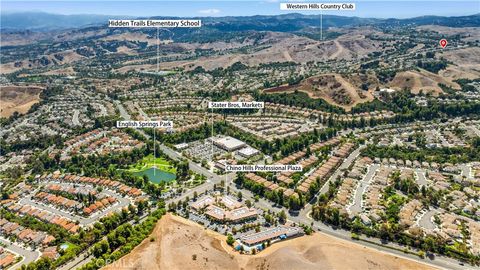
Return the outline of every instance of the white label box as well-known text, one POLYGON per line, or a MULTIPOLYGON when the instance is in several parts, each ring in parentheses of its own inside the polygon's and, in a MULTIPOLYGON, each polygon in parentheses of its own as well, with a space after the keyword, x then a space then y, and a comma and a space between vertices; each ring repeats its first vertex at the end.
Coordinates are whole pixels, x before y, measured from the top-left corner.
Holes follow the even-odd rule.
POLYGON ((141 28, 187 28, 192 27, 194 28, 201 27, 203 21, 199 20, 156 20, 147 19, 143 20, 109 20, 108 25, 109 27, 126 28, 130 27, 141 28))
POLYGON ((349 11, 354 11, 356 7, 354 3, 280 3, 280 9, 283 10, 316 10, 333 11, 331 10, 338 11, 342 11, 340 10, 349 11))
POLYGON ((259 164, 261 165, 226 165, 225 167, 225 171, 230 172, 283 172, 287 171, 300 172, 304 169, 301 165, 283 165, 279 164, 275 165, 263 165, 259 164))
POLYGON ((209 102, 208 104, 208 108, 213 109, 260 109, 264 108, 264 102, 209 102))

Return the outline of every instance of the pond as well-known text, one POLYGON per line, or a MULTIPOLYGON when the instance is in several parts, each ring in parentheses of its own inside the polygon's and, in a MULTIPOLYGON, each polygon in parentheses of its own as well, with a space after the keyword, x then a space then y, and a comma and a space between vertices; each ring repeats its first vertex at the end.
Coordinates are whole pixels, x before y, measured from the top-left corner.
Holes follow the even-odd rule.
POLYGON ((151 182, 157 184, 161 182, 170 182, 176 179, 176 175, 172 173, 167 172, 154 168, 150 168, 145 170, 137 172, 134 172, 133 175, 138 176, 142 176, 146 175, 151 182))

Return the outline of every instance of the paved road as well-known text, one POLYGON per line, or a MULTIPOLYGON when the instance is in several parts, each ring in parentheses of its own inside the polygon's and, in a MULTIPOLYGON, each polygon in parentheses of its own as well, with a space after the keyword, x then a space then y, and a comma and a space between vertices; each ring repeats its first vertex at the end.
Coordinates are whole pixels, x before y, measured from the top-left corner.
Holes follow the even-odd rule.
POLYGON ((62 216, 74 221, 78 220, 81 225, 86 226, 92 224, 102 217, 107 215, 107 214, 117 210, 121 210, 122 208, 126 207, 130 204, 130 200, 115 193, 104 189, 103 193, 104 192, 111 196, 116 198, 119 202, 115 205, 109 208, 108 211, 104 211, 99 215, 94 215, 87 218, 54 208, 55 207, 50 207, 36 201, 32 200, 28 197, 20 199, 19 203, 22 205, 29 205, 49 212, 57 215, 62 216))
MULTIPOLYGON (((209 178, 216 178, 221 177, 198 164, 190 160, 188 160, 190 169, 197 173, 202 174, 208 177, 209 178)), ((185 158, 175 151, 167 146, 162 144, 161 146, 160 144, 160 150, 172 159, 176 160, 185 159, 185 158)))
POLYGON ((462 164, 460 165, 459 166, 461 170, 461 175, 465 177, 467 179, 471 179, 473 178, 471 172, 471 167, 470 165, 462 164))
POLYGON ((360 154, 361 150, 365 148, 367 146, 362 145, 351 153, 342 163, 329 178, 321 188, 317 194, 315 194, 308 204, 300 211, 300 215, 306 216, 309 212, 311 212, 312 207, 316 202, 317 198, 319 194, 324 194, 328 192, 330 182, 334 182, 343 172, 346 168, 347 169, 360 154))
MULTIPOLYGON (((93 255, 89 254, 88 249, 78 255, 72 260, 58 268, 60 270, 66 270, 77 269, 83 266, 88 263, 94 259, 93 255)), ((143 222, 148 216, 148 213, 146 213, 139 219, 139 223, 143 222)), ((131 220, 127 222, 133 225, 134 221, 135 220, 131 220)), ((152 208, 152 211, 156 210, 157 208, 156 206, 152 208)), ((107 236, 105 236, 101 239, 103 240, 107 239, 107 236)))
POLYGON ((10 268, 8 269, 19 269, 22 264, 28 264, 36 260, 41 256, 40 252, 36 250, 34 251, 28 250, 21 247, 16 244, 6 240, 0 238, 0 242, 4 245, 6 249, 11 251, 22 256, 23 256, 23 260, 18 263, 14 265, 10 268))
POLYGON ((480 136, 480 131, 475 125, 471 125, 470 127, 473 132, 478 136, 480 136))
POLYGON ((439 213, 439 211, 435 209, 430 209, 432 210, 428 210, 424 215, 420 217, 418 221, 418 225, 424 228, 429 229, 434 229, 437 227, 433 221, 432 223, 432 219, 435 214, 439 213))
MULTIPOLYGON (((475 269, 467 265, 462 267, 456 260, 438 255, 434 260, 426 259, 420 259, 418 256, 404 253, 387 247, 377 245, 384 245, 402 250, 406 247, 390 242, 386 244, 382 243, 380 239, 374 238, 367 239, 378 244, 372 244, 365 242, 360 242, 352 240, 350 231, 334 229, 331 227, 318 221, 315 221, 309 217, 311 211, 312 205, 308 203, 300 212, 290 212, 282 206, 273 203, 262 198, 255 203, 254 194, 246 189, 238 190, 234 184, 230 184, 232 194, 241 191, 243 195, 243 199, 254 202, 255 207, 266 210, 270 209, 279 212, 283 209, 287 214, 288 219, 299 224, 309 224, 313 223, 313 228, 329 235, 376 249, 383 252, 423 263, 426 263, 444 269, 452 269, 456 270, 475 269)), ((359 155, 361 151, 365 146, 362 146, 350 154, 322 188, 319 193, 328 191, 328 182, 333 181, 342 173, 342 169, 347 169, 359 155)), ((184 194, 180 197, 167 201, 179 201, 185 199, 188 194, 193 194, 194 190, 199 194, 204 191, 213 188, 213 182, 209 182, 197 187, 184 194)), ((217 180, 223 176, 213 177, 217 180)), ((206 171, 202 166, 202 171, 206 171)), ((208 175, 212 174, 208 170, 208 175)))
POLYGON ((380 165, 376 164, 372 164, 368 169, 368 172, 362 180, 357 187, 357 190, 355 191, 353 204, 351 205, 349 209, 353 214, 357 214, 361 212, 362 212, 362 197, 371 181, 373 178, 380 165))
POLYGON ((115 104, 119 110, 121 117, 125 120, 131 120, 131 116, 128 113, 124 107, 121 103, 120 101, 116 100, 114 102, 115 104))
POLYGON ((326 182, 322 187, 319 192, 319 194, 324 194, 328 192, 330 182, 334 182, 343 172, 346 169, 351 166, 354 160, 359 156, 361 151, 367 146, 363 145, 362 145, 351 153, 342 163, 339 167, 326 182))
MULTIPOLYGON (((208 180, 205 184, 196 187, 184 193, 179 197, 175 200, 187 198, 187 196, 192 197, 195 191, 199 194, 209 189, 213 188, 213 184, 219 184, 222 179, 226 179, 225 176, 220 176, 216 174, 211 172, 207 169, 196 163, 188 159, 189 164, 189 168, 193 171, 199 174, 206 176, 208 180)), ((169 147, 165 145, 161 144, 159 149, 170 158, 176 160, 184 159, 181 155, 169 147)), ((131 117, 120 102, 116 100, 115 103, 120 113, 122 118, 130 121, 131 117)), ((137 130, 144 136, 148 139, 150 136, 146 134, 141 130, 137 130)), ((233 179, 231 178, 235 175, 231 173, 229 179, 233 179)))
POLYGON ((420 187, 423 186, 428 186, 428 182, 426 178, 425 170, 424 170, 417 168, 415 169, 414 169, 416 176, 417 174, 416 181, 417 179, 417 183, 420 187))
POLYGON ((73 113, 72 121, 73 125, 80 125, 79 118, 79 112, 78 110, 74 110, 74 115, 73 113))
MULTIPOLYGON (((318 231, 328 234, 328 235, 369 247, 388 254, 392 254, 398 257, 402 257, 411 260, 432 265, 438 268, 445 269, 459 270, 476 269, 470 266, 460 266, 457 261, 453 259, 441 256, 436 256, 435 260, 425 259, 420 259, 418 256, 410 254, 406 254, 402 251, 399 251, 386 247, 387 246, 403 250, 405 247, 392 242, 386 243, 382 243, 380 239, 374 238, 365 238, 377 244, 374 244, 352 240, 350 231, 339 229, 335 229, 319 221, 315 221, 309 217, 309 213, 305 214, 301 211, 298 213, 290 212, 284 207, 275 204, 262 198, 260 198, 258 202, 254 202, 254 195, 253 193, 247 190, 240 190, 243 195, 243 200, 249 200, 253 202, 256 207, 265 210, 272 210, 279 213, 283 209, 287 215, 287 219, 298 224, 305 224, 309 225, 313 223, 313 228, 318 231)), ((238 190, 234 185, 232 188, 232 192, 236 193, 238 190)))
POLYGON ((432 133, 439 139, 440 139, 442 145, 447 147, 451 147, 451 145, 441 133, 436 129, 431 131, 433 132, 432 133))
MULTIPOLYGON (((386 247, 368 243, 355 241, 351 239, 351 232, 347 231, 334 229, 320 222, 312 220, 309 216, 313 204, 316 200, 317 195, 328 192, 329 182, 335 180, 342 173, 342 169, 347 169, 359 155, 361 151, 365 146, 361 146, 350 154, 339 167, 315 196, 310 203, 305 206, 302 210, 296 213, 291 213, 283 207, 262 199, 254 203, 256 207, 278 211, 284 210, 287 214, 288 219, 300 224, 309 224, 313 223, 313 228, 335 237, 365 245, 383 252, 390 254, 433 265, 440 268, 457 270, 474 269, 473 267, 459 265, 456 260, 440 256, 436 256, 435 260, 431 260, 427 259, 423 260, 417 256, 403 253, 386 247)), ((191 169, 206 176, 212 180, 194 188, 176 198, 168 200, 167 203, 171 201, 179 201, 188 196, 192 197, 195 191, 200 194, 205 190, 212 188, 214 183, 221 181, 223 176, 219 176, 209 171, 195 163, 189 161, 191 169)), ((161 147, 162 151, 170 157, 176 159, 180 158, 180 154, 163 145, 161 147)), ((254 196, 249 190, 239 190, 243 193, 244 200, 249 200, 254 202, 254 196)), ((116 102, 122 115, 126 120, 130 118, 128 114, 122 112, 122 106, 116 102)), ((404 247, 394 243, 388 243, 387 246, 403 249, 404 247)), ((238 190, 232 183, 228 183, 234 193, 238 190)), ((370 241, 382 244, 379 239, 373 238, 370 241)))
POLYGON ((137 108, 138 112, 143 118, 145 121, 149 121, 151 120, 149 116, 145 113, 141 107, 136 104, 135 107, 137 108))
MULTIPOLYGON (((287 214, 288 219, 299 224, 309 224, 313 223, 313 228, 317 230, 332 236, 373 248, 386 253, 416 261, 429 264, 443 269, 464 270, 475 269, 471 266, 460 266, 456 260, 440 256, 436 256, 435 260, 425 259, 421 259, 417 256, 403 253, 402 251, 393 250, 390 248, 369 243, 355 241, 351 239, 351 232, 343 230, 334 229, 318 221, 314 221, 309 216, 311 205, 309 204, 299 212, 295 213, 289 212, 286 208, 272 203, 264 199, 260 199, 257 203, 254 199, 254 194, 247 190, 241 190, 237 189, 234 184, 228 181, 231 191, 234 193, 241 191, 243 195, 244 200, 248 200, 253 201, 256 207, 267 210, 269 209, 277 212, 284 210, 287 214)), ((186 198, 187 196, 192 197, 195 191, 200 194, 206 190, 213 188, 213 184, 221 181, 226 176, 219 176, 194 163, 193 168, 198 169, 198 172, 212 178, 210 181, 191 189, 187 192, 178 197, 167 200, 167 204, 173 201, 177 202, 186 198)), ((83 252, 73 261, 60 269, 67 270, 82 266, 90 261, 94 257, 90 256, 82 258, 87 252, 83 252)), ((360 149, 356 149, 341 165, 340 168, 348 168, 355 158, 359 155, 360 149)), ((381 244, 400 249, 406 248, 395 243, 382 243, 380 239, 372 238, 368 240, 378 244, 381 244)), ((164 148, 164 152, 171 157, 179 154, 170 149, 164 148)), ((336 178, 335 173, 329 180, 336 178)), ((227 178, 234 177, 231 173, 227 178)))

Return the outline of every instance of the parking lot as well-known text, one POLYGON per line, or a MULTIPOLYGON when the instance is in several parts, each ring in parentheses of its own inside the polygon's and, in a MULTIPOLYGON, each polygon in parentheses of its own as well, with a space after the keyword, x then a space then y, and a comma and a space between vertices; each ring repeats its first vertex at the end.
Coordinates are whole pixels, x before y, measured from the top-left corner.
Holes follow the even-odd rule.
POLYGON ((184 153, 188 156, 201 161, 201 160, 205 160, 209 161, 213 160, 213 157, 222 155, 228 152, 218 147, 208 140, 198 140, 200 141, 196 141, 189 144, 189 147, 184 150, 184 153))

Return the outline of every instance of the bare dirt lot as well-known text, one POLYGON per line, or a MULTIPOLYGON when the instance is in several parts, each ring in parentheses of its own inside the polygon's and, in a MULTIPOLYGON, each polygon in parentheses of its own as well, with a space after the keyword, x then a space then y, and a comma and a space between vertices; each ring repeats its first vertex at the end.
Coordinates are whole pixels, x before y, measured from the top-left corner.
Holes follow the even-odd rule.
POLYGON ((39 101, 39 96, 43 88, 34 86, 2 86, 0 92, 0 113, 1 117, 8 117, 16 111, 20 113, 25 113, 29 110, 31 106, 39 101))
POLYGON ((256 255, 241 255, 231 249, 225 242, 225 236, 216 233, 205 229, 197 224, 179 217, 167 214, 158 223, 151 236, 144 241, 128 255, 117 262, 104 268, 110 270, 145 269, 153 270, 158 269, 179 269, 183 270, 192 269, 300 269, 313 269, 317 270, 328 269, 340 269, 344 270, 357 269, 389 269, 393 270, 408 269, 429 270, 434 268, 423 264, 383 253, 356 244, 341 240, 319 233, 274 244, 266 250, 256 255))
POLYGON ((80 55, 72 50, 67 50, 56 54, 52 54, 46 55, 36 59, 27 59, 21 60, 14 62, 5 63, 0 65, 0 74, 6 74, 10 73, 15 72, 22 69, 31 69, 50 66, 48 67, 72 63, 84 59, 85 57, 80 55))
POLYGON ((456 50, 447 51, 440 53, 435 57, 443 57, 449 61, 453 62, 456 65, 460 67, 465 71, 480 71, 480 47, 468 47, 470 48, 454 49, 456 50))
POLYGON ((339 106, 348 111, 357 104, 373 100, 373 96, 368 92, 358 89, 339 74, 323 74, 321 75, 312 77, 302 81, 300 84, 292 86, 282 87, 278 87, 265 90, 267 93, 292 92, 296 90, 307 93, 312 98, 321 98, 334 105, 339 106))
MULTIPOLYGON (((437 95, 443 92, 439 85, 439 83, 446 85, 455 89, 460 89, 460 86, 449 78, 420 69, 419 71, 408 71, 397 73, 393 80, 388 84, 389 87, 398 90, 408 89, 414 94, 418 94, 421 90, 425 93, 432 93, 433 95, 437 95)), ((464 76, 460 76, 464 78, 464 76)))
POLYGON ((61 75, 72 76, 76 74, 76 73, 72 67, 66 67, 68 68, 53 69, 43 73, 40 74, 42 75, 61 75))
MULTIPOLYGON (((173 68, 180 67, 188 70, 192 70, 199 66, 207 70, 212 70, 218 68, 226 68, 238 61, 246 65, 251 66, 257 66, 261 64, 275 62, 292 62, 303 63, 313 60, 311 59, 325 60, 333 59, 340 60, 344 59, 348 60, 356 58, 360 55, 365 55, 372 52, 380 50, 380 42, 366 38, 363 32, 357 29, 353 29, 346 32, 341 36, 334 40, 320 41, 309 38, 288 33, 266 32, 264 37, 257 41, 258 49, 247 54, 244 53, 234 52, 213 56, 206 56, 187 61, 183 60, 167 62, 161 65, 167 68, 173 68)), ((184 43, 176 44, 186 50, 204 49, 223 50, 237 48, 253 44, 251 40, 247 39, 242 42, 233 42, 229 43, 221 42, 217 42, 201 44, 195 43, 190 44, 184 43)), ((133 69, 138 67, 126 65, 118 70, 122 72, 133 69)))

